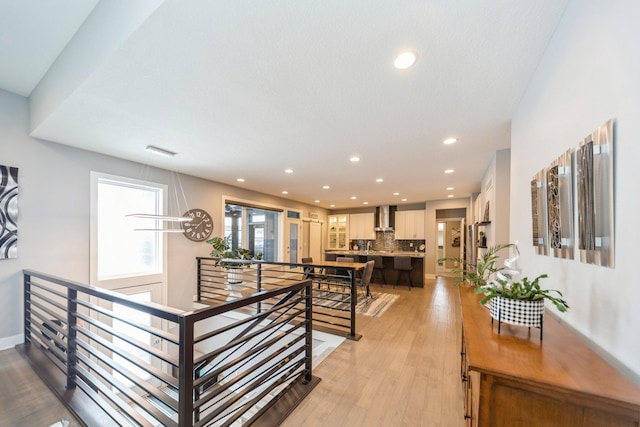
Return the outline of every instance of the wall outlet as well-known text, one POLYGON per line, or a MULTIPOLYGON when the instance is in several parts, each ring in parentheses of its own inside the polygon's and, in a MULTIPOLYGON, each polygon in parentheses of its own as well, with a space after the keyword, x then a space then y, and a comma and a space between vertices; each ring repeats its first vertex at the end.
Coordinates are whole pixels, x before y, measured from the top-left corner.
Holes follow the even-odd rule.
POLYGON ((410 242, 409 245, 410 248, 413 248, 414 246, 413 242, 410 242))

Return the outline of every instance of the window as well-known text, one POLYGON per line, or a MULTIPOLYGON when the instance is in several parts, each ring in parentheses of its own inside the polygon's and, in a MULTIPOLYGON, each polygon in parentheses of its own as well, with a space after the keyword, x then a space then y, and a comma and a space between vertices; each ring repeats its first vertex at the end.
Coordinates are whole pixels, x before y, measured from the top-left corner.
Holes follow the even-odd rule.
POLYGON ((231 236, 230 241, 232 249, 242 248, 246 248, 250 250, 254 256, 261 253, 264 261, 276 261, 278 254, 278 223, 281 212, 277 211, 227 202, 225 205, 225 229, 224 233, 225 237, 231 236))
POLYGON ((163 185, 121 178, 98 175, 96 183, 95 224, 97 259, 97 280, 104 280, 162 273, 163 243, 162 233, 150 231, 136 231, 136 229, 152 229, 163 228, 158 220, 127 217, 127 215, 137 213, 159 215, 163 215, 163 185))

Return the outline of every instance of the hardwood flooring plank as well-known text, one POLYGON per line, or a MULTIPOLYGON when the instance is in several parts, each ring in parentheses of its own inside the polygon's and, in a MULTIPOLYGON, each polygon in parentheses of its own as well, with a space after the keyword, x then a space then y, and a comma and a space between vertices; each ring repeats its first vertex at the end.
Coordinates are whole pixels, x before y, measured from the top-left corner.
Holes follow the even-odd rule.
POLYGON ((399 298, 381 318, 358 317, 358 332, 364 336, 358 342, 346 341, 316 368, 314 374, 322 378, 321 383, 283 423, 283 427, 310 426, 425 426, 461 427, 465 425, 463 417, 463 398, 459 372, 460 312, 458 291, 452 279, 440 278, 436 280, 426 280, 424 289, 373 285, 373 291, 399 294, 399 298))

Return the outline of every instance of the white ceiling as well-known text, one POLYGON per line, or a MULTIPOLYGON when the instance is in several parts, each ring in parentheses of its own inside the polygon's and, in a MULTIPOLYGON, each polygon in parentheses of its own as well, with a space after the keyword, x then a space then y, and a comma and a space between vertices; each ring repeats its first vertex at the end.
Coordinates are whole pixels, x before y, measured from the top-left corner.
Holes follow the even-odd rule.
POLYGON ((287 0, 141 0, 129 1, 45 0, 0 0, 0 88, 31 98, 32 136, 313 204, 338 208, 421 202, 449 197, 466 197, 479 190, 480 180, 495 151, 510 146, 510 120, 569 0, 335 0, 313 1, 287 0), (395 54, 408 47, 420 55, 415 67, 396 71, 392 65, 395 54), (151 144, 179 153, 171 161, 145 152, 144 147, 151 144), (452 136, 460 140, 455 145, 443 146, 442 140, 452 136), (352 154, 362 157, 358 164, 348 162, 352 154), (445 176, 448 167, 456 171, 445 176))

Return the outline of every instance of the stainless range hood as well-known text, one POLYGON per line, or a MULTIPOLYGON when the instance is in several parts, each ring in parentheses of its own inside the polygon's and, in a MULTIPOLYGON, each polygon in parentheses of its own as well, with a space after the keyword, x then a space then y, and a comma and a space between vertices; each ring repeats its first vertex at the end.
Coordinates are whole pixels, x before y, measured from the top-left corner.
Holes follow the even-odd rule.
POLYGON ((395 213, 397 206, 384 205, 377 207, 376 206, 375 231, 393 231, 393 227, 395 224, 395 213))

